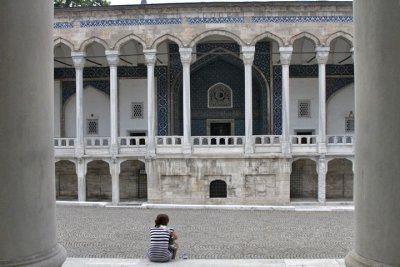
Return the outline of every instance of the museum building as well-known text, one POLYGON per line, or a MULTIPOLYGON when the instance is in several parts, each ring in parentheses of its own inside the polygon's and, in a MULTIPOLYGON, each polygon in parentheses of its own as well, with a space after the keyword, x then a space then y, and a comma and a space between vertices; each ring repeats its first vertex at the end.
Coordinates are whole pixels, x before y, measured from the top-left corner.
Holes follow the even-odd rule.
POLYGON ((318 1, 272 2, 153 4, 120 6, 56 9, 54 25, 54 134, 57 200, 130 202, 145 201, 152 203, 201 204, 249 204, 258 205, 287 204, 299 201, 351 201, 353 197, 354 127, 354 87, 352 2, 318 1))

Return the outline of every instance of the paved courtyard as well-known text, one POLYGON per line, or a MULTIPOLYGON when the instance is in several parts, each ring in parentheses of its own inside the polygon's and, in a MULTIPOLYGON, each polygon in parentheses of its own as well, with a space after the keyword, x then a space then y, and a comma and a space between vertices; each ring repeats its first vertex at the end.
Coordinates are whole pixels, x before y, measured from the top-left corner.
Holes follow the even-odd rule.
POLYGON ((353 222, 354 213, 350 211, 269 211, 198 209, 150 209, 136 208, 57 206, 57 225, 59 242, 67 249, 68 257, 91 258, 145 258, 149 237, 149 229, 153 224, 157 213, 167 213, 170 217, 170 226, 174 227, 179 236, 180 254, 186 253, 192 259, 252 259, 343 258, 352 247, 354 227, 353 222))

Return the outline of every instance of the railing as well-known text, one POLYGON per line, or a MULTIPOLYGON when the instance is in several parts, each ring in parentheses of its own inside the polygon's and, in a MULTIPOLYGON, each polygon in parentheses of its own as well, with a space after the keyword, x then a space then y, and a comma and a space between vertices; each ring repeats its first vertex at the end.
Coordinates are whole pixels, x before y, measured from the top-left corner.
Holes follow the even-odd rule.
POLYGON ((327 138, 327 145, 353 145, 354 137, 353 135, 328 135, 327 138))
POLYGON ((75 146, 75 138, 54 138, 54 144, 55 148, 74 148, 75 146))
POLYGON ((183 137, 181 136, 156 136, 156 145, 169 146, 182 145, 182 141, 183 137))
POLYGON ((253 137, 253 141, 255 145, 280 145, 281 141, 281 136, 279 135, 254 135, 253 137))
POLYGON ((242 146, 244 143, 244 137, 240 136, 196 136, 192 137, 192 145, 195 146, 242 146))
POLYGON ((291 135, 290 137, 292 146, 293 145, 316 145, 317 143, 317 135, 291 135))
POLYGON ((279 135, 254 135, 253 137, 254 149, 254 153, 280 153, 281 151, 281 136, 279 135))
POLYGON ((146 146, 147 144, 147 137, 144 136, 140 137, 134 137, 128 136, 130 137, 119 137, 118 140, 119 145, 121 148, 130 147, 146 146))
POLYGON ((102 148, 109 147, 110 143, 110 138, 108 137, 86 137, 85 140, 85 146, 89 148, 102 148))

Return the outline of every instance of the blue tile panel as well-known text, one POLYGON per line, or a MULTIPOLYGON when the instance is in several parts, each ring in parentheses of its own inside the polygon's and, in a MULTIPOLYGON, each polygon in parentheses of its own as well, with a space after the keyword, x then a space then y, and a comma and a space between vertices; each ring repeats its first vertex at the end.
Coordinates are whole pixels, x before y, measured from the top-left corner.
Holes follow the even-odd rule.
POLYGON ((53 28, 56 29, 69 29, 74 28, 73 22, 56 22, 53 24, 53 28))
MULTIPOLYGON (((158 103, 157 107, 158 123, 158 135, 168 135, 168 76, 168 66, 155 66, 155 74, 157 82, 157 99, 158 103)), ((84 69, 84 80, 83 85, 84 87, 91 86, 109 95, 110 93, 110 86, 109 77, 110 73, 108 67, 89 67, 84 69), (106 78, 103 80, 98 80, 100 78, 106 78), (96 80, 90 80, 95 78, 96 80)), ((147 66, 127 67, 120 66, 118 69, 118 78, 147 78, 147 66)), ((64 105, 71 96, 75 94, 76 90, 76 81, 62 81, 62 104, 64 105)), ((54 71, 54 79, 60 80, 67 79, 75 79, 75 68, 56 68, 54 71)))
MULTIPOLYGON (((197 46, 197 61, 191 65, 191 85, 192 135, 207 135, 207 130, 206 123, 207 119, 233 119, 235 122, 235 135, 244 135, 244 70, 243 63, 239 56, 240 48, 238 44, 232 43, 202 43, 197 46), (207 92, 209 87, 221 81, 232 89, 233 97, 233 108, 227 108, 209 109, 207 92)), ((253 122, 255 134, 259 134, 267 131, 268 125, 268 121, 266 83, 267 79, 261 69, 268 71, 269 69, 260 65, 260 68, 253 68, 253 122)), ((176 59, 169 62, 176 62, 175 65, 171 64, 170 69, 171 81, 171 90, 173 106, 173 134, 182 134, 182 79, 181 66, 178 60, 179 56, 175 54, 176 48, 170 45, 170 59, 173 55, 176 59)), ((259 63, 270 56, 265 54, 269 49, 269 44, 264 42, 264 48, 260 47, 260 52, 256 52, 256 56, 261 55, 259 63)), ((263 63, 269 66, 269 62, 263 63)))
POLYGON ((273 124, 274 122, 273 129, 273 134, 276 135, 281 135, 282 133, 282 69, 281 65, 274 65, 273 68, 273 124))
POLYGON ((182 19, 180 18, 157 18, 153 19, 129 19, 107 20, 88 20, 80 21, 80 28, 96 27, 100 27, 121 26, 131 26, 154 25, 177 25, 182 24, 182 19))
POLYGON ((244 23, 244 17, 235 17, 229 16, 227 17, 194 17, 188 18, 189 25, 190 24, 227 24, 244 23))
POLYGON ((352 23, 353 21, 353 17, 351 16, 252 16, 252 22, 255 23, 352 23))

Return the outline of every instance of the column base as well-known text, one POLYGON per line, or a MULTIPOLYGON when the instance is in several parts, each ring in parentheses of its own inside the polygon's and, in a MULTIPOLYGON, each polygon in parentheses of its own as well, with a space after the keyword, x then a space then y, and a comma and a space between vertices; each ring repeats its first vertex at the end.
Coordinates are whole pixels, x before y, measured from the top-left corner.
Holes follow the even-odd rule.
POLYGON ((61 267, 65 260, 66 260, 67 256, 66 250, 60 245, 58 243, 55 247, 47 251, 41 252, 23 259, 19 259, 14 261, 0 261, 0 267, 61 267))
POLYGON ((363 257, 359 255, 353 250, 350 252, 349 252, 345 258, 345 263, 346 267, 395 267, 399 265, 390 265, 379 262, 369 259, 363 257))

